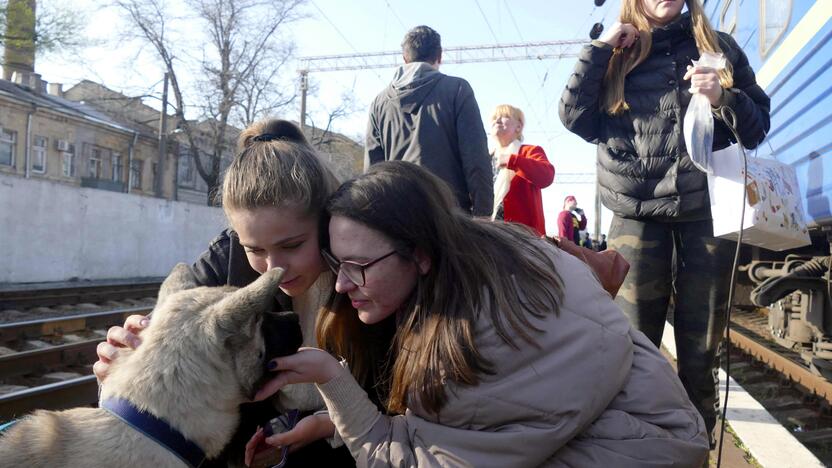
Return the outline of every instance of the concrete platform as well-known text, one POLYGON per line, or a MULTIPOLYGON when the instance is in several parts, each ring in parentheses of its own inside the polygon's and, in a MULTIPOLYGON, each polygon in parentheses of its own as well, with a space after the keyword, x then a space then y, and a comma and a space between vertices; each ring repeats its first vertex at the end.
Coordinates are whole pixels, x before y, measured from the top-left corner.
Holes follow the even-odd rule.
MULTIPOLYGON (((729 396, 726 416, 727 424, 736 435, 736 438, 726 430, 726 440, 723 444, 722 466, 728 468, 740 468, 760 466, 766 468, 820 468, 824 466, 812 453, 801 444, 749 394, 733 379, 729 379, 729 396), (753 459, 746 459, 746 449, 753 459), (745 450, 739 449, 738 444, 745 446, 745 450)), ((668 355, 672 357, 675 368, 676 351, 673 328, 670 324, 666 324, 663 335, 662 344, 668 355)), ((719 373, 720 402, 724 404, 726 373, 720 369, 719 373)), ((711 452, 711 466, 716 466, 716 451, 711 452)))

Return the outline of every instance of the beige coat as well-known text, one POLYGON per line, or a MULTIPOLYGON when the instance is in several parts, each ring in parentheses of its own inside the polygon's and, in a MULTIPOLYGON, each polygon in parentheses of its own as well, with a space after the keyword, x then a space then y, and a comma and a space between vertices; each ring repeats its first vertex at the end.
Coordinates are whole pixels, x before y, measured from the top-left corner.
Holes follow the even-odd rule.
POLYGON ((405 415, 390 417, 380 414, 346 369, 338 377, 319 387, 339 433, 360 466, 473 466, 477 467, 590 466, 616 467, 701 466, 709 451, 704 425, 669 363, 641 332, 635 331, 586 266, 577 259, 541 242, 561 274, 565 293, 560 312, 531 322, 545 331, 536 337, 541 349, 530 346, 513 349, 500 340, 485 313, 476 327, 479 350, 496 365, 496 374, 482 376, 479 386, 447 385, 448 401, 437 417, 412 404, 405 415))

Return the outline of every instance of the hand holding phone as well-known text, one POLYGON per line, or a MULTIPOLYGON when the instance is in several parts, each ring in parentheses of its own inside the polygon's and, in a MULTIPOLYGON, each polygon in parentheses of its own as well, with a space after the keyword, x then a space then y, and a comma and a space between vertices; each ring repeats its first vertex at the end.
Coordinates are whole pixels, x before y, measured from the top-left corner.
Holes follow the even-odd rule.
POLYGON ((246 447, 246 464, 251 467, 256 468, 282 468, 286 463, 288 455, 288 446, 276 447, 271 446, 265 443, 265 438, 291 430, 298 422, 299 410, 290 410, 290 411, 271 420, 262 428, 257 431, 246 447))

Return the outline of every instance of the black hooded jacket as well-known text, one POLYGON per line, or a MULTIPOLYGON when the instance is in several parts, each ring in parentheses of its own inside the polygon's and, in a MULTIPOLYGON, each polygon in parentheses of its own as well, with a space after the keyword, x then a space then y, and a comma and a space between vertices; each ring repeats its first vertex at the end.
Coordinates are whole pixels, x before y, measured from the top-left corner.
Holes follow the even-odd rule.
MULTIPOLYGON (((584 47, 560 101, 560 117, 565 127, 590 142, 597 144, 597 173, 603 204, 619 216, 660 221, 690 221, 710 219, 710 204, 706 175, 694 166, 686 150, 682 129, 684 115, 691 97, 689 90, 690 82, 683 80, 688 65, 699 56, 691 27, 690 16, 686 13, 677 20, 653 31, 651 52, 647 59, 628 74, 625 80, 625 99, 631 109, 613 117, 601 109, 603 78, 613 51, 610 46, 598 41, 584 47)), ((769 128, 769 98, 759 86, 745 54, 730 35, 718 32, 719 41, 726 58, 733 66, 734 87, 725 90, 720 104, 729 107, 736 113, 740 136, 745 147, 754 148, 762 142, 769 128)), ((713 150, 723 149, 735 141, 728 127, 715 115, 713 150)))
POLYGON ((388 160, 405 160, 424 167, 447 182, 456 195, 462 208, 478 216, 489 216, 493 208, 493 183, 491 161, 487 146, 487 140, 479 109, 471 86, 463 79, 442 74, 427 63, 415 62, 402 66, 397 70, 392 83, 376 97, 371 106, 366 136, 365 155, 365 170, 372 164, 388 160))

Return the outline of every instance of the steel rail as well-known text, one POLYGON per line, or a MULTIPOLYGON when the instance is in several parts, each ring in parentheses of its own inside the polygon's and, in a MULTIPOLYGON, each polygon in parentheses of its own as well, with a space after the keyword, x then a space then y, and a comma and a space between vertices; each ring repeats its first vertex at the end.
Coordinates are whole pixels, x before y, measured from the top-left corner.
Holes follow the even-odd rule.
POLYGON ((153 308, 145 306, 118 309, 101 312, 95 312, 66 316, 62 316, 26 321, 0 324, 0 343, 7 343, 19 340, 34 339, 50 335, 59 335, 92 328, 108 327, 114 325, 120 325, 127 316, 134 314, 149 313, 153 308))
POLYGON ((5 422, 24 415, 38 409, 57 410, 82 406, 96 405, 98 398, 98 384, 95 375, 89 375, 68 380, 13 392, 0 396, 0 422, 5 422))
POLYGON ((731 344, 788 378, 796 384, 810 392, 832 403, 832 383, 819 376, 814 374, 806 367, 780 354, 772 348, 778 346, 774 343, 761 342, 732 327, 730 334, 731 344))
POLYGON ((95 339, 57 345, 40 349, 24 351, 0 356, 0 378, 5 378, 24 375, 36 372, 68 366, 83 366, 92 364, 97 360, 96 349, 98 344, 105 339, 101 337, 95 339))
POLYGON ((157 281, 146 281, 141 283, 125 284, 103 284, 79 286, 55 287, 48 287, 41 289, 16 289, 0 288, 0 309, 24 309, 42 306, 51 306, 67 304, 75 304, 83 302, 98 302, 108 300, 117 300, 149 296, 155 296, 158 292, 161 282, 157 281))

